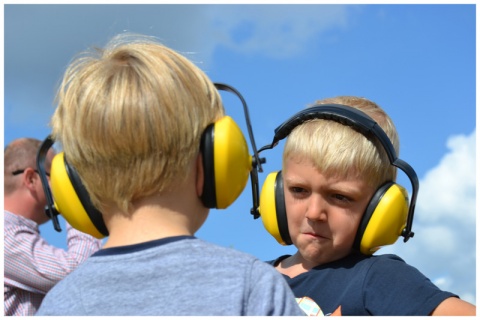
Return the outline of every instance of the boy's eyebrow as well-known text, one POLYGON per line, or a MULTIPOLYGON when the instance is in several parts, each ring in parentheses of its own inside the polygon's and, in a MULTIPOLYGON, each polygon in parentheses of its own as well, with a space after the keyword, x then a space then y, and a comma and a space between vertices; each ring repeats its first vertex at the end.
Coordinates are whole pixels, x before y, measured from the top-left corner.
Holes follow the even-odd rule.
MULTIPOLYGON (((354 193, 360 192, 368 186, 366 185, 356 185, 352 186, 351 181, 346 178, 348 177, 334 177, 336 178, 327 177, 327 180, 330 185, 330 189, 338 190, 343 192, 354 193), (343 184, 347 183, 348 185, 343 184)), ((305 179, 299 176, 283 176, 284 182, 290 184, 306 184, 305 179)))
POLYGON ((330 186, 330 189, 334 191, 342 194, 346 194, 352 196, 361 196, 364 192, 365 188, 360 187, 344 186, 330 186))

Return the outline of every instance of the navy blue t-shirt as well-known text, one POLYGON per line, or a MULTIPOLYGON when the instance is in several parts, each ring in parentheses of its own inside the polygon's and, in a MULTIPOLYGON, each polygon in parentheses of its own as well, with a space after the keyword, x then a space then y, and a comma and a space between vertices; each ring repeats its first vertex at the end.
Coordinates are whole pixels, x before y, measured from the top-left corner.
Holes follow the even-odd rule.
MULTIPOLYGON (((442 291, 420 272, 415 268, 407 264, 398 256, 389 254, 374 256, 367 256, 355 253, 336 261, 318 266, 293 278, 284 275, 297 298, 308 297, 314 300, 325 315, 332 313, 341 305, 341 315, 428 315, 444 300, 449 297, 458 297, 452 293, 442 291)), ((282 260, 288 257, 288 255, 268 262, 273 265, 277 265, 282 260)))

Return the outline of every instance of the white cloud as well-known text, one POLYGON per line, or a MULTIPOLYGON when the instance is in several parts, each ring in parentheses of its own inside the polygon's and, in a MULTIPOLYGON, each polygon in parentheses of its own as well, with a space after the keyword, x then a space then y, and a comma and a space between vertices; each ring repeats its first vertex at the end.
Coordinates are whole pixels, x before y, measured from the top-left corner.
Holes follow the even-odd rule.
POLYGON ((475 131, 469 136, 455 136, 450 138, 447 143, 448 148, 451 150, 441 161, 437 167, 428 172, 422 182, 420 193, 417 205, 417 210, 424 212, 428 212, 430 214, 419 215, 419 221, 423 223, 429 223, 445 221, 445 219, 468 226, 475 222, 475 187, 476 183, 475 164, 475 131))
POLYGON ((333 27, 345 27, 347 23, 347 9, 355 8, 355 6, 329 5, 318 6, 298 5, 256 5, 254 6, 232 6, 212 7, 210 12, 212 21, 212 33, 220 44, 243 54, 260 54, 272 58, 288 58, 300 54, 309 48, 309 43, 313 42, 315 36, 333 27))
POLYGON ((442 289, 456 293, 464 300, 475 303, 476 291, 476 202, 475 198, 476 192, 476 129, 469 135, 459 135, 450 137, 447 142, 448 151, 436 167, 430 170, 420 182, 420 188, 413 227, 416 236, 405 244, 400 239, 395 245, 382 249, 379 253, 391 252, 399 255, 410 264, 416 267, 442 289))

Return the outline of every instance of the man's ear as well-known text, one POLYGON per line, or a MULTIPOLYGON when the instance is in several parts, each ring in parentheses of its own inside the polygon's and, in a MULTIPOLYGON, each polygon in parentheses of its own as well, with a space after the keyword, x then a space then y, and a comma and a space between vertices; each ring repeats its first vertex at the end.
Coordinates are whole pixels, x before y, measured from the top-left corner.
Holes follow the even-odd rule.
POLYGON ((201 153, 199 153, 197 157, 196 164, 196 187, 197 195, 199 198, 203 194, 204 180, 204 173, 203 162, 201 153))
POLYGON ((23 176, 23 182, 28 189, 34 189, 37 178, 39 179, 39 177, 36 173, 34 169, 30 168, 26 168, 24 171, 23 176))

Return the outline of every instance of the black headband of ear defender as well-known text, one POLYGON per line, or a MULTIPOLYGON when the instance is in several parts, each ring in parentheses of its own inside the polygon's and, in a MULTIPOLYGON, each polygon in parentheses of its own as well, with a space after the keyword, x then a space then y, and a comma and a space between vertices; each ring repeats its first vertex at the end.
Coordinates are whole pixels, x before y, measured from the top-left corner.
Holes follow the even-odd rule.
POLYGON ((247 104, 245 100, 238 90, 229 85, 222 83, 214 83, 215 87, 219 90, 230 92, 237 96, 240 100, 242 104, 246 121, 247 129, 252 147, 253 151, 253 157, 252 159, 253 163, 252 167, 256 170, 257 165, 258 167, 258 171, 263 172, 261 164, 265 162, 265 159, 259 159, 259 152, 256 147, 251 123, 247 104))
MULTIPOLYGON (((367 137, 371 137, 377 139, 383 147, 392 165, 402 170, 408 177, 412 185, 412 193, 406 225, 401 234, 404 238, 404 243, 415 234, 411 231, 414 212, 419 186, 418 178, 413 168, 406 162, 398 158, 395 150, 389 138, 380 126, 371 118, 360 110, 348 106, 337 104, 320 104, 300 111, 279 126, 274 131, 274 137, 272 143, 265 146, 259 149, 258 153, 274 147, 283 139, 288 136, 295 127, 309 120, 318 119, 332 120, 353 128, 367 137)), ((259 218, 258 185, 256 185, 252 191, 257 194, 253 198, 254 206, 251 211, 255 219, 259 218)), ((258 177, 252 179, 252 183, 258 183, 258 177)), ((257 173, 252 170, 253 175, 257 173)))
POLYGON ((251 210, 251 214, 255 214, 253 208, 257 208, 259 207, 254 205, 259 203, 259 193, 258 172, 264 172, 261 165, 266 162, 266 158, 259 158, 259 151, 257 150, 253 134, 250 118, 247 104, 242 95, 234 88, 228 85, 221 83, 215 83, 215 85, 218 90, 222 90, 230 92, 236 95, 240 100, 243 106, 247 127, 253 151, 252 164, 252 168, 250 172, 252 195, 253 207, 251 210))
MULTIPOLYGON (((37 166, 39 170, 41 180, 47 203, 45 210, 46 214, 52 221, 55 230, 60 233, 61 229, 58 218, 59 212, 55 206, 54 201, 45 170, 44 164, 48 151, 53 145, 55 141, 50 134, 43 142, 39 149, 37 156, 37 166)), ((261 164, 265 162, 265 159, 260 159, 255 142, 247 104, 240 92, 231 86, 223 83, 214 83, 217 90, 227 91, 232 93, 238 97, 242 103, 251 145, 253 150, 252 165, 252 169, 249 176, 252 178, 252 187, 253 197, 258 196, 258 183, 258 176, 257 171, 262 172, 261 164)), ((108 231, 105 226, 100 214, 95 217, 89 216, 91 220, 96 221, 95 226, 100 228, 100 232, 104 235, 108 235, 108 231)), ((76 191, 79 198, 88 197, 87 193, 76 191)), ((79 178, 73 177, 77 183, 80 183, 79 178)), ((87 214, 96 208, 88 208, 92 210, 87 210, 87 214)), ((89 203, 89 201, 85 201, 85 203, 89 203)))
POLYGON ((61 229, 58 218, 59 213, 54 206, 54 202, 47 178, 44 165, 45 165, 45 161, 48 151, 54 143, 54 141, 50 134, 42 143, 38 151, 37 156, 37 166, 41 180, 43 189, 46 197, 46 203, 45 211, 47 215, 52 221, 55 230, 59 232, 61 231, 61 229))

